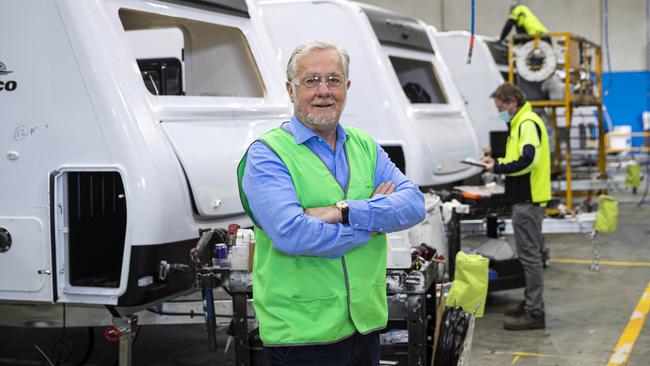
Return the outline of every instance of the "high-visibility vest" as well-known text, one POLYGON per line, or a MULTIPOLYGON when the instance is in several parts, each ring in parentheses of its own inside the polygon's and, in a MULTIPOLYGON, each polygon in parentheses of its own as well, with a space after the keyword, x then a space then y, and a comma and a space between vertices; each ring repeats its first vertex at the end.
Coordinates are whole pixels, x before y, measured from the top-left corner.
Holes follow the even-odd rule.
POLYGON ((518 26, 523 28, 528 35, 536 35, 545 33, 549 33, 547 29, 541 22, 532 12, 527 6, 523 5, 516 5, 512 10, 510 14, 510 18, 514 20, 518 26))
MULTIPOLYGON (((373 235, 368 242, 347 252, 343 257, 330 259, 325 257, 287 255, 274 248, 273 243, 261 227, 255 225, 255 248, 253 278, 254 310, 258 319, 261 339, 266 346, 332 343, 352 335, 356 331, 363 334, 386 327, 387 321, 386 270, 386 234, 373 235)), ((278 155, 290 173, 299 201, 304 209, 334 205, 338 201, 346 199, 357 200, 370 198, 374 190, 374 174, 376 163, 376 143, 368 134, 353 128, 344 128, 349 136, 345 144, 349 170, 349 183, 346 191, 316 154, 303 144, 296 144, 294 137, 282 128, 277 128, 263 135, 260 140, 278 155)), ((254 221, 241 182, 247 157, 245 154, 238 169, 240 192, 244 208, 254 221)))
MULTIPOLYGON (((531 201, 535 203, 541 203, 549 201, 551 197, 550 168, 550 153, 548 135, 545 125, 539 116, 532 111, 532 106, 527 101, 510 121, 510 132, 507 140, 505 157, 499 159, 499 164, 506 164, 518 160, 521 156, 524 145, 531 139, 524 134, 533 133, 538 134, 539 146, 535 146, 535 156, 533 161, 529 166, 522 170, 508 175, 506 179, 506 188, 508 188, 508 178, 522 179, 528 176, 531 201), (537 127, 536 129, 521 129, 523 123, 529 123, 529 121, 534 123, 537 127)), ((507 195, 517 194, 519 192, 506 192, 507 195)))

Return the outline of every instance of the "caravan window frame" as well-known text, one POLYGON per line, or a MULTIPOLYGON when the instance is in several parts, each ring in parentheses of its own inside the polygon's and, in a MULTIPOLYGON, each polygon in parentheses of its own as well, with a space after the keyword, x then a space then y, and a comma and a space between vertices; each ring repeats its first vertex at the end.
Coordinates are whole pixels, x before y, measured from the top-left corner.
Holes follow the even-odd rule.
POLYGON ((393 78, 399 87, 401 94, 409 105, 415 108, 426 107, 448 108, 453 104, 451 94, 447 85, 441 76, 439 70, 441 66, 436 58, 435 54, 427 52, 392 46, 382 45, 382 49, 386 55, 389 68, 393 71, 393 78), (431 65, 431 71, 437 85, 445 101, 440 103, 415 103, 410 100, 402 88, 402 83, 392 62, 391 58, 398 58, 420 62, 424 62, 431 65))
POLYGON ((267 41, 263 30, 258 29, 256 25, 260 20, 253 20, 256 14, 251 13, 251 19, 224 13, 199 9, 193 7, 155 1, 140 2, 136 3, 128 0, 106 0, 102 2, 103 8, 102 16, 109 22, 113 31, 104 33, 109 43, 105 45, 115 50, 103 57, 111 63, 120 83, 128 83, 123 86, 141 95, 155 111, 159 120, 182 117, 181 119, 196 118, 189 116, 208 113, 212 116, 216 113, 237 110, 257 114, 263 111, 284 114, 288 100, 284 93, 284 79, 275 77, 276 68, 266 51, 264 45, 267 41), (255 60, 257 71, 264 86, 264 95, 260 97, 171 95, 159 96, 151 94, 145 85, 138 67, 135 55, 124 34, 124 30, 119 14, 120 9, 149 13, 236 28, 240 31, 248 45, 251 57, 255 60))
MULTIPOLYGON (((179 57, 182 65, 183 96, 197 97, 238 98, 265 98, 267 91, 263 78, 249 41, 241 28, 224 22, 209 21, 175 14, 171 15, 129 6, 120 6, 116 12, 125 35, 132 31, 150 31, 170 29, 178 29, 181 33, 180 49, 157 57, 148 55, 141 57, 136 56, 141 50, 135 49, 127 36, 127 42, 136 63, 143 59, 179 57), (214 57, 218 54, 222 58, 214 57)), ((150 92, 154 97, 166 97, 169 95, 157 95, 150 92)), ((156 36, 143 36, 152 39, 156 36)))

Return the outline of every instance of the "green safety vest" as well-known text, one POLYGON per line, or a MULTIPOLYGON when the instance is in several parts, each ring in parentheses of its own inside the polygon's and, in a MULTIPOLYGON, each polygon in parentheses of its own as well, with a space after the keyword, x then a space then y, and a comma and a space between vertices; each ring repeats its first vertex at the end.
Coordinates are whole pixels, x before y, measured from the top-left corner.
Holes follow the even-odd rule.
MULTIPOLYGON (((535 148, 535 154, 533 162, 526 168, 518 172, 508 175, 508 177, 521 177, 527 175, 529 176, 530 195, 532 202, 539 203, 548 202, 551 198, 550 169, 550 153, 548 136, 546 128, 540 117, 532 111, 532 106, 527 101, 510 121, 510 132, 507 140, 505 157, 498 159, 499 163, 506 164, 518 160, 526 144, 532 144, 535 148), (529 128, 532 126, 526 126, 523 122, 533 122, 539 128, 529 128)), ((509 195, 517 192, 505 192, 509 195)))
MULTIPOLYGON (((375 235, 366 243, 349 251, 341 258, 328 258, 313 256, 294 256, 285 254, 274 248, 273 243, 262 228, 255 225, 255 248, 253 277, 254 309, 259 322, 260 336, 265 346, 332 343, 352 335, 356 331, 363 334, 386 327, 387 322, 386 261, 387 243, 385 234, 375 235)), ((370 136, 360 130, 345 127, 348 137, 344 145, 347 153, 350 180, 346 192, 322 161, 305 144, 296 144, 294 137, 282 128, 277 128, 263 135, 260 140, 268 146, 279 156, 291 175, 298 199, 304 209, 318 207, 331 206, 342 199, 359 200, 370 198, 375 188, 374 175, 376 163, 376 144, 370 136)), ((238 167, 239 188, 243 206, 249 216, 254 220, 241 184, 247 157, 245 154, 238 167)))
POLYGON ((532 12, 527 6, 523 5, 519 5, 514 7, 510 14, 510 18, 514 20, 518 26, 524 28, 528 35, 536 35, 545 33, 549 33, 547 29, 541 22, 532 12))

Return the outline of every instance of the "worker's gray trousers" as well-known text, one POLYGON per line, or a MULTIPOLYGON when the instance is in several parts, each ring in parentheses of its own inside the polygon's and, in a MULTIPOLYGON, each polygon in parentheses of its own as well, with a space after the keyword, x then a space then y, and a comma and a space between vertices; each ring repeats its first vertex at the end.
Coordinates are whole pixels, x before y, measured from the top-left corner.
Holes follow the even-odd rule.
POLYGON ((542 227, 542 223, 544 215, 544 208, 530 203, 519 203, 512 206, 512 221, 515 240, 519 259, 522 265, 525 277, 526 286, 525 291, 525 309, 536 315, 542 315, 544 312, 543 289, 543 263, 542 252, 543 246, 542 227))

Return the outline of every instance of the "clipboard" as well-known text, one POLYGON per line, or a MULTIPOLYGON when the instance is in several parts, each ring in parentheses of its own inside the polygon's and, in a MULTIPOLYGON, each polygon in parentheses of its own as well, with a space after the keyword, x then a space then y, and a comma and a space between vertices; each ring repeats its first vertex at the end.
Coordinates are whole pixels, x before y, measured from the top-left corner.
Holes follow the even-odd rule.
POLYGON ((484 169, 488 168, 487 167, 487 164, 473 158, 467 158, 463 160, 462 159, 461 163, 474 166, 480 167, 484 169))

